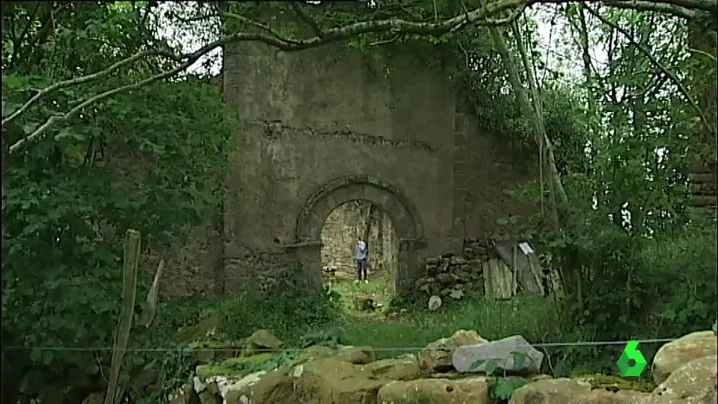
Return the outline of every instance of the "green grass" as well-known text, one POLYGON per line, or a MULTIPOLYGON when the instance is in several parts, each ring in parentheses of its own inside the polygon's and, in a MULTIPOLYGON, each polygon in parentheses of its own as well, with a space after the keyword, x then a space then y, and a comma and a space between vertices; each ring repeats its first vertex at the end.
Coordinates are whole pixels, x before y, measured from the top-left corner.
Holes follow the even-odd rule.
POLYGON ((302 337, 309 334, 338 334, 342 344, 371 346, 378 350, 378 357, 388 357, 406 353, 406 349, 391 350, 390 348, 403 348, 422 347, 440 338, 449 336, 460 329, 472 329, 488 340, 495 340, 518 334, 533 342, 560 339, 558 305, 550 298, 532 297, 520 297, 507 302, 488 301, 480 297, 467 296, 459 302, 450 302, 434 312, 426 311, 426 296, 406 313, 393 317, 385 317, 383 308, 388 307, 393 294, 393 286, 389 275, 380 276, 376 274, 368 284, 354 284, 353 280, 336 280, 330 288, 341 296, 332 306, 325 298, 304 296, 295 293, 290 289, 276 293, 269 300, 264 295, 248 292, 226 297, 222 302, 210 303, 207 311, 220 313, 223 319, 222 331, 231 341, 242 338, 261 328, 270 329, 289 346, 298 345, 302 337), (353 297, 358 293, 371 295, 385 307, 374 312, 360 313, 354 307, 353 297))
POLYGON ((370 321, 349 321, 342 325, 345 343, 355 345, 368 345, 380 350, 377 354, 382 357, 394 356, 407 352, 404 350, 387 350, 391 348, 421 347, 440 338, 449 336, 459 329, 474 329, 485 339, 494 340, 518 334, 522 335, 531 342, 560 337, 557 325, 559 324, 558 311, 551 299, 545 298, 523 298, 508 302, 489 302, 481 299, 469 300, 436 312, 423 311, 392 319, 378 319, 370 321))
MULTIPOLYGON (((385 317, 382 309, 372 312, 358 312, 354 306, 354 298, 357 294, 368 295, 387 309, 393 295, 393 280, 388 272, 370 276, 368 285, 362 282, 357 284, 352 279, 339 279, 327 284, 332 291, 340 295, 339 309, 344 319, 323 327, 326 329, 341 328, 343 336, 344 343, 354 345, 367 345, 379 350, 378 355, 382 357, 393 356, 407 352, 403 349, 389 350, 391 348, 421 347, 440 338, 449 336, 460 329, 474 329, 483 337, 490 340, 500 339, 513 335, 520 334, 533 343, 550 338, 558 338, 559 310, 552 298, 532 297, 520 297, 507 302, 488 301, 480 297, 467 296, 463 301, 449 303, 435 312, 415 308, 407 314, 396 317, 385 317)), ((425 307, 425 301, 419 301, 420 307, 425 307)))
POLYGON ((341 296, 339 310, 348 316, 357 318, 376 317, 381 316, 383 312, 381 309, 373 312, 365 312, 357 311, 354 305, 354 297, 358 295, 370 296, 384 308, 388 307, 394 292, 393 277, 388 271, 379 273, 369 277, 369 283, 360 282, 358 283, 351 279, 339 279, 328 281, 325 283, 333 292, 337 293, 341 296))

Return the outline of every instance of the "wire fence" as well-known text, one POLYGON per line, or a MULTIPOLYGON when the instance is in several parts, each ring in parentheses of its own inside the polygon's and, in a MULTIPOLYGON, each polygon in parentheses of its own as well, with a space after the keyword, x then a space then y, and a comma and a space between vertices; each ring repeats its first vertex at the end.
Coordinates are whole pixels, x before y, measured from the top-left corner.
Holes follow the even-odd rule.
MULTIPOLYGON (((608 346, 616 346, 625 345, 630 342, 637 342, 641 344, 669 343, 679 338, 656 338, 652 339, 618 340, 612 341, 586 341, 564 342, 552 342, 529 344, 535 348, 562 347, 585 347, 608 346)), ((193 347, 141 348, 129 348, 122 350, 126 352, 181 352, 190 351, 203 352, 224 351, 241 349, 242 346, 232 344, 220 346, 191 348, 193 347)), ((112 351, 114 347, 33 347, 11 346, 4 349, 11 350, 57 351, 76 352, 99 351, 112 351)), ((449 348, 420 346, 413 346, 411 347, 383 347, 371 348, 376 352, 385 352, 404 351, 409 352, 427 350, 433 350, 442 351, 449 348)), ((306 348, 279 348, 275 349, 252 349, 256 352, 293 352, 302 351, 306 348)), ((701 340, 716 340, 715 336, 713 337, 692 338, 692 341, 701 340)))

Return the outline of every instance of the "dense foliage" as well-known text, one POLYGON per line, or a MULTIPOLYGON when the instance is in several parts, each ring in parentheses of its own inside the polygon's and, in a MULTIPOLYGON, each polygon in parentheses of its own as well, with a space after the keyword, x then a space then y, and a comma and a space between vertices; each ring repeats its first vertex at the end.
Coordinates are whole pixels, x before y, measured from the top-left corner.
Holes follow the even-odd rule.
MULTIPOLYGON (((219 214, 220 188, 234 117, 222 103, 218 88, 203 78, 190 76, 171 82, 157 82, 96 103, 46 133, 43 139, 19 153, 8 153, 8 146, 37 129, 53 113, 75 107, 77 101, 154 74, 163 67, 150 60, 115 73, 97 82, 64 88, 43 98, 16 120, 3 127, 3 179, 2 202, 3 238, 3 346, 28 347, 111 347, 120 305, 122 241, 126 228, 138 229, 142 235, 143 256, 169 254, 185 240, 187 226, 203 223, 219 214)), ((3 118, 7 117, 40 88, 62 80, 101 70, 155 41, 151 26, 145 23, 145 9, 118 3, 3 3, 3 25, 12 27, 3 33, 3 118), (42 20, 43 13, 52 13, 53 22, 42 20)), ((83 369, 98 363, 106 367, 110 352, 88 350, 79 352, 59 350, 8 351, 19 360, 13 365, 21 370, 25 359, 53 370, 59 376, 70 365, 83 369)), ((141 268, 139 297, 146 292, 153 268, 141 268)))

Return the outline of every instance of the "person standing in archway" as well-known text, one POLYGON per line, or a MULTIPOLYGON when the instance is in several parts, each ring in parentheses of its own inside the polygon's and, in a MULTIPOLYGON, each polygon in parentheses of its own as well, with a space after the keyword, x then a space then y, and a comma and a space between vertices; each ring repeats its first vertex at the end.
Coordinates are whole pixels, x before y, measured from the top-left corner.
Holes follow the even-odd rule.
POLYGON ((363 274, 364 283, 368 283, 367 267, 368 259, 368 249, 367 245, 360 236, 357 238, 357 242, 355 248, 355 259, 357 264, 358 278, 355 283, 361 282, 363 274))

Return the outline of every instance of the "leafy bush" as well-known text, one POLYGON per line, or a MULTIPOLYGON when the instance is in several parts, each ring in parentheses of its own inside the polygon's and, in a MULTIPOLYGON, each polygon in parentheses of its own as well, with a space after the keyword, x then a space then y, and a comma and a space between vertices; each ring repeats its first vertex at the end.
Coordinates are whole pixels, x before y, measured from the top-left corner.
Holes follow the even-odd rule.
POLYGON ((269 329, 286 342, 292 344, 297 344, 304 334, 336 320, 338 315, 336 301, 326 294, 317 294, 309 293, 298 284, 297 280, 290 279, 285 281, 269 293, 260 291, 257 287, 246 286, 239 293, 234 293, 219 304, 217 310, 222 317, 223 330, 230 339, 240 339, 246 337, 258 329, 269 329))
POLYGON ((716 319, 718 299, 718 263, 716 259, 718 255, 717 241, 718 237, 716 227, 705 229, 688 229, 671 235, 667 235, 646 246, 638 255, 638 273, 646 281, 653 297, 649 320, 653 333, 665 337, 678 337, 697 330, 707 330, 716 319))
MULTIPOLYGON (((122 240, 125 229, 134 228, 141 232, 143 249, 163 253, 184 240, 186 226, 199 224, 211 218, 219 203, 218 195, 211 192, 220 181, 233 122, 232 115, 222 103, 216 88, 188 78, 182 82, 148 87, 97 107, 102 113, 90 121, 80 121, 59 133, 64 135, 36 144, 29 153, 4 157, 2 206, 3 228, 3 328, 9 336, 7 344, 28 347, 85 347, 110 346, 120 306, 120 263, 122 240), (84 156, 94 153, 93 145, 104 144, 104 153, 91 163, 84 156)), ((95 363, 94 352, 50 351, 31 351, 31 360, 48 365, 64 363, 81 366, 95 363)), ((147 290, 147 279, 140 277, 140 295, 147 290)))

